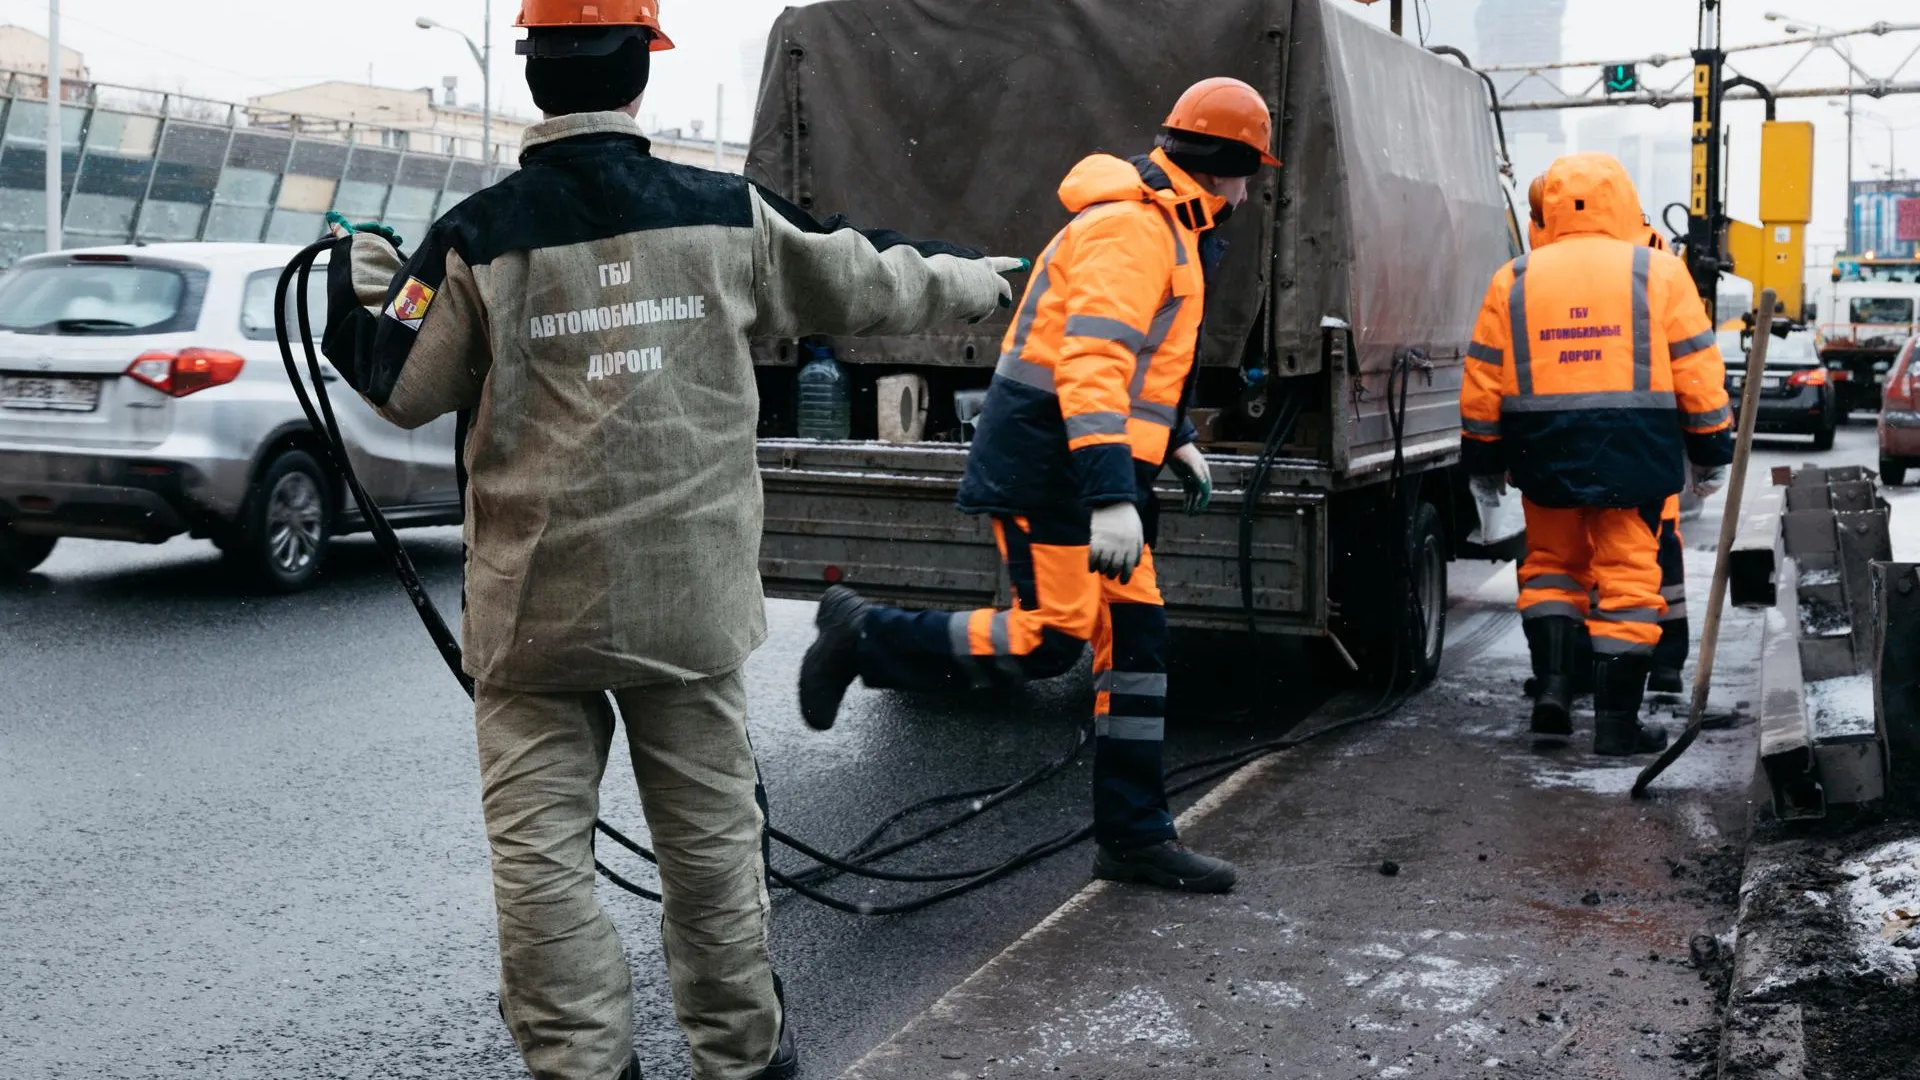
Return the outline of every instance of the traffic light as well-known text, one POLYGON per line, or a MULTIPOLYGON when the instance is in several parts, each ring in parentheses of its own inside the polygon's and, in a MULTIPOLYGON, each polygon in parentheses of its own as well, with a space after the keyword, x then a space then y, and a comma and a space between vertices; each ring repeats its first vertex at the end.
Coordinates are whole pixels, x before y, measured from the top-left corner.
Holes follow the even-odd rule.
POLYGON ((1608 64, 1604 70, 1604 86, 1607 93, 1630 93, 1638 91, 1639 87, 1636 64, 1608 64))

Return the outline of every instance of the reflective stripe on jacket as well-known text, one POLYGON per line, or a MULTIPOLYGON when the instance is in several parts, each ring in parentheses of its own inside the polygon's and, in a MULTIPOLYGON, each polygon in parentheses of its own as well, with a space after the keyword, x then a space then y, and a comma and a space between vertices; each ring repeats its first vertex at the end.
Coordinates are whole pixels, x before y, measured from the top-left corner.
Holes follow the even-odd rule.
POLYGON ((1203 241, 1224 201, 1207 192, 1158 151, 1132 161, 1096 154, 1077 165, 1060 187, 1061 202, 1077 216, 1053 239, 1039 259, 1007 336, 976 431, 958 501, 962 511, 1017 513, 1075 503, 1091 507, 1138 499, 1171 450, 1193 438, 1182 409, 1204 311, 1206 267, 1217 257, 1218 241, 1203 241))
POLYGON ((1713 328, 1684 263, 1645 245, 1637 195, 1623 167, 1608 155, 1584 154, 1562 158, 1549 170, 1545 202, 1548 243, 1496 271, 1477 323, 1462 390, 1463 463, 1475 475, 1507 473, 1528 498, 1541 505, 1633 507, 1660 502, 1681 488, 1682 458, 1701 464, 1723 464, 1731 459, 1730 412, 1713 328))

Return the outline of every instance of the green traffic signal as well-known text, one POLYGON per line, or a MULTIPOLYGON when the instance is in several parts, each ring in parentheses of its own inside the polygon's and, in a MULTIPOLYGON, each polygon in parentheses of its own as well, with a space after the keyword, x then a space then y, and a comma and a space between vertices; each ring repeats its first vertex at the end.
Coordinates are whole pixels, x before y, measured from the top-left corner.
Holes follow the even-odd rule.
POLYGON ((1607 93, 1630 93, 1639 90, 1636 64, 1612 64, 1605 67, 1604 74, 1604 86, 1607 93))

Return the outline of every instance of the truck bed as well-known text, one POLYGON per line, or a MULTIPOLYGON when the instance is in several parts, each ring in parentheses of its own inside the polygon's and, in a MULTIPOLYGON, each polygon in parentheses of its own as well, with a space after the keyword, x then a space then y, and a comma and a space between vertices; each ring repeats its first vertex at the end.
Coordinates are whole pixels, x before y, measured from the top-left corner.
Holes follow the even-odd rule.
MULTIPOLYGON (((779 598, 814 599, 828 584, 841 580, 871 597, 956 609, 1007 603, 1008 588, 987 517, 962 515, 953 504, 968 452, 962 445, 762 440, 759 451, 766 510, 761 565, 766 592, 779 598)), ((1327 511, 1332 479, 1324 463, 1282 459, 1273 464, 1252 533, 1253 625, 1265 633, 1320 634, 1327 627, 1327 511)), ((1256 460, 1246 456, 1209 456, 1215 484, 1212 508, 1198 519, 1180 513, 1178 485, 1161 486, 1160 538, 1154 553, 1173 626, 1245 631, 1250 626, 1240 587, 1240 515, 1256 460)))

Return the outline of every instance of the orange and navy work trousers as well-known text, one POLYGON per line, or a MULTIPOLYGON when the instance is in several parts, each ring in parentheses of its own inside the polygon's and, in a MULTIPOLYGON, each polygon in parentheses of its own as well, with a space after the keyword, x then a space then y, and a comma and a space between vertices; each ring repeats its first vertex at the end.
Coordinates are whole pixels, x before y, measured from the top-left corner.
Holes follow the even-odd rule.
POLYGON ((1688 658, 1690 632, 1687 613, 1683 538, 1680 532, 1680 496, 1670 496, 1662 510, 1659 534, 1659 564, 1661 572, 1661 594, 1666 603, 1666 611, 1661 620, 1661 636, 1654 655, 1654 667, 1677 670, 1683 668, 1688 658))
POLYGON ((1596 656, 1640 656, 1651 660, 1661 637, 1661 620, 1668 607, 1663 597, 1660 558, 1661 504, 1640 508, 1546 508, 1525 499, 1528 554, 1521 569, 1519 607, 1524 618, 1567 617, 1585 620, 1596 656))
POLYGON ((914 690, 1004 686, 1062 675, 1074 667, 1089 644, 1093 647, 1095 745, 1093 775, 1096 840, 1113 848, 1137 847, 1176 837, 1165 794, 1163 767, 1168 626, 1150 549, 1125 585, 1088 570, 1089 518, 1083 513, 1046 518, 995 515, 995 536, 1012 585, 1014 607, 956 612, 913 611, 876 606, 868 614, 859 650, 861 676, 869 687, 914 690))

